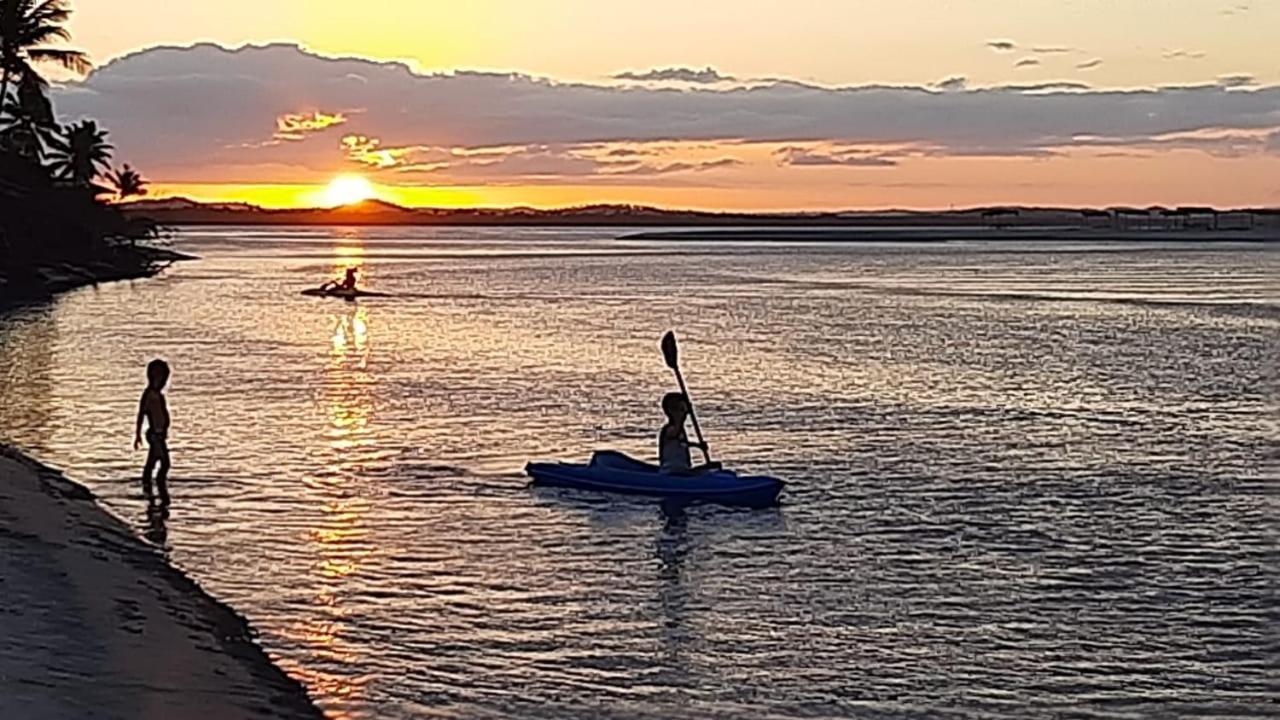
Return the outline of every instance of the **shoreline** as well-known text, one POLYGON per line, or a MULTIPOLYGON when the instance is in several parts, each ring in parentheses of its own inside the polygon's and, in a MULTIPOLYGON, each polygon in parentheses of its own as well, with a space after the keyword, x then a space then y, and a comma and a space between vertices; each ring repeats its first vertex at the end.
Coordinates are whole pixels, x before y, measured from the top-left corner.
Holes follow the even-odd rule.
POLYGON ((9 445, 0 443, 0 638, 0 717, 56 718, 69 717, 152 718, 324 718, 302 684, 279 668, 256 642, 254 630, 243 616, 205 591, 126 524, 97 504, 91 491, 9 445))
POLYGON ((66 291, 107 282, 148 278, 157 275, 173 263, 198 259, 194 256, 169 249, 144 246, 119 250, 113 257, 98 257, 80 260, 49 261, 6 270, 0 274, 0 307, 23 302, 44 300, 66 291))
POLYGON ((1126 243, 1272 243, 1280 241, 1280 230, 1270 229, 1200 231, 1196 230, 1129 230, 1066 228, 975 228, 971 227, 915 228, 829 227, 690 229, 648 230, 620 235, 615 239, 623 241, 704 242, 803 242, 826 243, 855 242, 870 243, 1031 242, 1060 243, 1081 242, 1126 243))

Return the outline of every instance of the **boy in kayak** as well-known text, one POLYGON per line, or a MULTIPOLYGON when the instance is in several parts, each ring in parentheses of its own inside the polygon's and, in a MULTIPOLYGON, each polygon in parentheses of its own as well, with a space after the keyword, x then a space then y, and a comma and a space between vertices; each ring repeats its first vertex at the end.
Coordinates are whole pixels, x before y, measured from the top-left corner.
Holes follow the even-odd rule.
POLYGON ((165 361, 156 358, 147 365, 148 386, 143 392, 140 400, 136 423, 134 445, 135 450, 140 449, 142 442, 142 429, 144 417, 149 425, 146 434, 148 453, 142 477, 143 488, 149 503, 153 500, 152 473, 159 466, 155 478, 161 504, 167 506, 170 501, 167 485, 167 477, 170 467, 170 460, 167 440, 170 418, 163 390, 170 375, 170 369, 165 361))
POLYGON ((356 267, 347 267, 345 276, 342 282, 328 281, 320 287, 320 291, 338 290, 346 292, 351 292, 356 289, 357 275, 358 271, 356 267))
POLYGON ((714 468, 710 466, 692 466, 690 454, 690 446, 706 451, 706 443, 691 443, 688 439, 684 425, 689 412, 689 404, 683 393, 671 392, 663 396, 661 404, 668 421, 661 429, 658 437, 659 448, 659 464, 662 472, 672 474, 692 474, 714 468))

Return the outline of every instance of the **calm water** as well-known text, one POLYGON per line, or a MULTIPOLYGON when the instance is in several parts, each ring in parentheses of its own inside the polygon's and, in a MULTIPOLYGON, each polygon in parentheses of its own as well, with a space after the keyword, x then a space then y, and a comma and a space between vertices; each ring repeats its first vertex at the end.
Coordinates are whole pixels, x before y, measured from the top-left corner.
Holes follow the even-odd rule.
POLYGON ((212 591, 251 617, 267 647, 334 717, 589 718, 1024 717, 1060 713, 1117 717, 1275 714, 1275 461, 1280 252, 1262 247, 1036 247, 1000 245, 672 245, 611 242, 609 230, 322 229, 185 231, 177 245, 204 257, 152 280, 87 289, 0 317, 0 394, 5 436, 84 481, 212 591), (661 394, 673 386, 656 344, 668 327, 679 328, 687 377, 714 452, 736 467, 791 481, 777 511, 664 510, 657 503, 527 488, 520 468, 531 458, 583 459, 594 447, 652 454, 661 394), (129 441, 145 361, 160 355, 173 364, 174 509, 165 524, 146 518, 129 441), (347 262, 362 265, 366 286, 398 295, 351 304, 297 295, 347 262))

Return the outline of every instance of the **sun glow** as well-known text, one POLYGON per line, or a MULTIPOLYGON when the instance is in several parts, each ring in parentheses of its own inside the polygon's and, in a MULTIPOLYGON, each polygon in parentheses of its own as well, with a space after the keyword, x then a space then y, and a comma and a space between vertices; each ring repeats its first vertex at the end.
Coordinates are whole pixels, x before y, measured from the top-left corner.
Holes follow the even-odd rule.
POLYGON ((377 192, 373 185, 365 178, 357 175, 342 175, 332 180, 325 189, 323 194, 324 204, 333 206, 349 205, 378 197, 377 192))

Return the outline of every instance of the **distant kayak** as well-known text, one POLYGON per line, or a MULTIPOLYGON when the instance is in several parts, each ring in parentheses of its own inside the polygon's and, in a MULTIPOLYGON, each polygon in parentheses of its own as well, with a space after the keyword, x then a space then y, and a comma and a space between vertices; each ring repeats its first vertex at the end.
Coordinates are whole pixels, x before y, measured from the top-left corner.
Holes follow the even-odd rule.
POLYGON ((528 463, 526 473, 539 485, 618 493, 654 496, 693 502, 705 502, 736 506, 765 507, 776 504, 785 483, 779 479, 763 476, 741 476, 730 470, 715 470, 689 475, 676 475, 664 473, 656 466, 613 451, 595 452, 588 464, 553 463, 528 463))
POLYGON ((388 293, 383 293, 360 290, 326 289, 313 288, 301 291, 301 295, 315 297, 329 297, 345 299, 353 299, 363 297, 390 297, 388 293))

